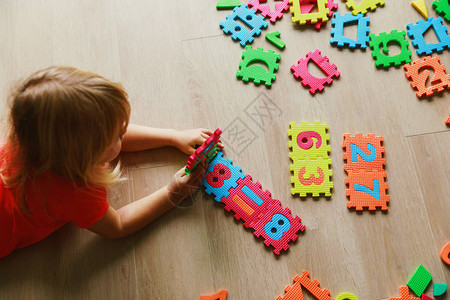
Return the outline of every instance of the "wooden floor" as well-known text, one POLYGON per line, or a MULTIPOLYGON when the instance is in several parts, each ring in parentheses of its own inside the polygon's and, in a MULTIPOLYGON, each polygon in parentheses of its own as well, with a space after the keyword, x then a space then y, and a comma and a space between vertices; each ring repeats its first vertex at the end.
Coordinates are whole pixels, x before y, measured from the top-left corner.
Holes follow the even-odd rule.
MULTIPOLYGON (((271 89, 237 80, 235 76, 243 48, 220 30, 218 24, 230 11, 216 11, 215 1, 71 0, 45 0, 21 1, 1 0, 0 5, 0 93, 3 101, 12 82, 38 69, 53 65, 69 65, 96 72, 124 84, 132 102, 132 122, 149 126, 181 129, 199 127, 224 129, 225 154, 302 219, 307 229, 286 253, 277 257, 208 195, 202 192, 140 232, 122 240, 106 240, 70 224, 35 245, 19 250, 0 260, 0 299, 197 299, 201 295, 228 288, 228 299, 276 299, 297 273, 306 270, 336 297, 342 292, 352 292, 361 300, 387 299, 399 295, 399 286, 405 285, 419 264, 423 264, 433 275, 433 282, 450 284, 450 268, 439 259, 439 251, 450 239, 450 154, 450 132, 443 122, 450 111, 450 92, 426 101, 417 99, 401 67, 384 70, 376 70, 370 51, 339 49, 329 46, 331 22, 320 31, 292 24, 288 13, 275 25, 271 24, 252 45, 281 52, 263 38, 264 33, 279 30, 287 46, 283 51, 276 80, 271 89), (344 133, 373 133, 384 136, 387 179, 391 201, 388 213, 358 213, 347 210, 341 145, 344 133), (335 186, 331 199, 291 197, 287 131, 289 121, 328 122, 335 186), (292 76, 289 67, 317 47, 341 71, 341 77, 323 91, 313 96, 292 76), (269 104, 269 111, 262 108, 264 103, 269 104)), ((146 195, 167 183, 173 173, 184 165, 187 157, 174 148, 123 155, 126 179, 112 189, 109 199, 115 209, 146 195)), ((422 18, 410 5, 410 1, 386 0, 386 6, 370 13, 372 33, 406 29, 406 25, 422 18)), ((0 106, 3 128, 8 110, 4 100, 0 106)), ((450 52, 446 50, 440 57, 450 70, 450 52)), ((437 16, 431 8, 431 0, 426 0, 429 16, 437 16)), ((344 4, 338 0, 340 13, 349 12, 344 4)), ((352 28, 348 28, 345 35, 356 35, 352 28)), ((313 74, 321 72, 310 65, 313 74)), ((430 33, 426 39, 437 39, 430 33)), ((411 45, 414 60, 418 58, 411 45)))

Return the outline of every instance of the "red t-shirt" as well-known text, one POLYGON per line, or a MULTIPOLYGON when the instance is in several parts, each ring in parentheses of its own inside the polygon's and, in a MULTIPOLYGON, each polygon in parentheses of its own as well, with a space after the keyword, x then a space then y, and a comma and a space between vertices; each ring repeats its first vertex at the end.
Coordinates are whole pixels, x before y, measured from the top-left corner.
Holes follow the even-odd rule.
POLYGON ((28 184, 26 188, 26 200, 31 216, 26 215, 18 206, 15 197, 20 193, 15 189, 6 188, 4 184, 0 179, 0 257, 4 257, 14 250, 38 242, 68 222, 73 222, 77 227, 86 228, 92 226, 105 215, 109 206, 107 202, 107 192, 102 186, 94 189, 82 188, 76 188, 70 180, 47 172, 28 184))

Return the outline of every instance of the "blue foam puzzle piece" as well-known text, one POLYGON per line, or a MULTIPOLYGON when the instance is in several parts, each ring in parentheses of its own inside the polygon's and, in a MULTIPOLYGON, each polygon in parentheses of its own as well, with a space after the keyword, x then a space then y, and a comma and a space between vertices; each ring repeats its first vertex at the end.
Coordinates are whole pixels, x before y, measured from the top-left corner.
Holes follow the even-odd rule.
POLYGON ((238 185, 237 181, 239 178, 244 179, 245 175, 241 171, 242 169, 238 166, 233 165, 231 160, 228 158, 223 158, 223 152, 218 151, 216 157, 210 162, 204 178, 202 184, 206 188, 205 192, 209 194, 214 194, 216 198, 214 198, 217 202, 221 201, 222 197, 228 197, 230 193, 229 192, 230 188, 234 188, 238 185), (207 175, 214 170, 214 167, 219 164, 225 165, 231 172, 230 178, 226 179, 223 184, 220 188, 216 188, 210 185, 207 181, 207 175))
POLYGON ((418 56, 424 54, 429 55, 433 52, 441 53, 445 48, 450 48, 450 35, 447 34, 448 31, 447 26, 444 25, 442 17, 435 18, 431 17, 426 20, 427 21, 419 20, 416 24, 410 23, 407 26, 407 32, 408 36, 412 39, 412 45, 417 48, 416 52, 418 56), (440 43, 426 43, 424 36, 425 32, 431 27, 432 27, 440 43))
POLYGON ((342 47, 346 46, 352 49, 356 48, 358 46, 362 49, 366 48, 369 41, 370 24, 370 17, 366 17, 362 14, 358 14, 355 16, 350 13, 343 14, 335 13, 332 22, 331 35, 330 44, 338 47, 342 47), (344 27, 347 23, 356 22, 357 20, 357 40, 352 39, 347 37, 343 35, 344 27))
POLYGON ((248 43, 252 43, 254 39, 254 35, 261 35, 262 29, 268 27, 268 23, 264 21, 264 17, 256 14, 255 10, 248 8, 246 4, 242 4, 242 5, 234 8, 233 13, 226 16, 226 21, 222 21, 218 24, 225 34, 231 34, 231 38, 234 40, 240 40, 240 45, 244 47, 248 43), (250 31, 245 27, 240 24, 237 20, 245 24, 253 30, 250 31))
POLYGON ((433 296, 439 296, 443 295, 446 292, 447 288, 447 284, 443 283, 434 283, 433 286, 433 296))

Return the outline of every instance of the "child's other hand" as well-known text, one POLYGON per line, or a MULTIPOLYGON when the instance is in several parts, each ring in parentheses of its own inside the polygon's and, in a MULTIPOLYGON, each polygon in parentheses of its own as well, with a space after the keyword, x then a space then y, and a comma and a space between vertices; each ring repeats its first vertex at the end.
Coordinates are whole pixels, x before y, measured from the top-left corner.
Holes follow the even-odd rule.
POLYGON ((207 164, 199 164, 193 172, 188 175, 185 174, 185 166, 176 173, 174 175, 171 181, 167 186, 167 189, 169 193, 169 200, 175 205, 185 198, 194 194, 199 188, 205 175, 207 168, 207 164))
MULTIPOLYGON (((193 154, 195 150, 195 146, 203 144, 208 137, 213 134, 213 131, 207 129, 200 128, 196 129, 180 131, 176 131, 174 138, 174 145, 181 151, 189 155, 193 154)), ((216 148, 223 149, 224 145, 219 141, 216 148)))

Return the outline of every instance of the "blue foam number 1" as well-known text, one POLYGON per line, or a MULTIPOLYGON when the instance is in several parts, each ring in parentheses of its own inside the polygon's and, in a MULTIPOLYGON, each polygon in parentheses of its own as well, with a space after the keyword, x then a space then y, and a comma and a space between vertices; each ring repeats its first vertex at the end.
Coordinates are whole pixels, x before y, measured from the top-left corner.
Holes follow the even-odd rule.
POLYGON ((368 194, 374 198, 376 199, 380 199, 381 197, 380 193, 379 180, 375 179, 373 179, 373 190, 372 190, 367 187, 363 185, 357 184, 355 182, 354 187, 355 191, 360 191, 368 194))
POLYGON ((352 143, 351 146, 351 156, 352 162, 357 162, 358 160, 357 154, 358 155, 364 160, 368 162, 373 162, 376 158, 376 148, 371 144, 367 144, 367 147, 370 152, 370 154, 368 155, 358 146, 357 145, 352 143))
POLYGON ((267 223, 264 225, 264 229, 266 233, 270 238, 274 240, 278 240, 282 238, 283 234, 290 229, 291 225, 291 224, 288 218, 281 214, 276 214, 272 216, 272 221, 267 223))

